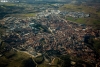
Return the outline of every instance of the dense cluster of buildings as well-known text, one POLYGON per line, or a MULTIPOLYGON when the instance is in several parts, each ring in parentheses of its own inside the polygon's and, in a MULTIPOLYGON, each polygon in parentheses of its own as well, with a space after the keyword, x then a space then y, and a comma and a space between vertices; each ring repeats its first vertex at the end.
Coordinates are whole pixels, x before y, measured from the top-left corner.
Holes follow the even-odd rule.
POLYGON ((48 15, 54 15, 52 14, 56 15, 60 13, 60 10, 59 10, 48 9, 44 11, 37 14, 37 16, 38 18, 50 16, 48 15))
MULTIPOLYGON (((73 57, 71 58, 77 57, 89 62, 94 63, 96 62, 96 56, 93 50, 88 47, 85 43, 86 40, 87 42, 87 38, 91 35, 95 36, 94 34, 87 32, 92 29, 90 28, 92 27, 88 26, 67 21, 59 17, 60 16, 56 14, 57 11, 59 15, 60 10, 53 10, 49 12, 51 13, 49 15, 48 13, 49 11, 45 11, 48 12, 45 14, 39 13, 39 18, 42 14, 43 15, 43 17, 37 19, 38 18, 22 18, 10 17, 4 18, 2 23, 1 24, 7 28, 6 31, 6 32, 3 36, 2 34, 2 39, 6 40, 4 41, 11 45, 11 47, 15 48, 19 50, 23 50, 29 52, 33 54, 39 53, 46 54, 44 53, 48 52, 47 54, 51 55, 62 54, 62 55, 67 54, 69 54, 73 57), (47 30, 51 32, 44 32, 43 29, 44 31, 43 25, 45 28, 49 28, 47 30), (36 24, 40 24, 38 26, 40 27, 36 28, 35 29, 36 24), (52 13, 54 14, 51 14, 52 13), (48 16, 45 16, 46 15, 48 16)), ((99 33, 100 35, 100 31, 99 29, 99 33)))
POLYGON ((58 16, 58 14, 62 16, 72 17, 77 18, 85 18, 90 17, 90 14, 89 14, 82 12, 69 11, 63 11, 50 9, 48 9, 44 11, 37 14, 38 19, 40 17, 41 18, 42 17, 46 17, 52 14, 57 14, 58 16))
POLYGON ((69 11, 63 11, 59 14, 68 16, 70 17, 79 18, 85 18, 90 17, 90 14, 82 12, 69 11))

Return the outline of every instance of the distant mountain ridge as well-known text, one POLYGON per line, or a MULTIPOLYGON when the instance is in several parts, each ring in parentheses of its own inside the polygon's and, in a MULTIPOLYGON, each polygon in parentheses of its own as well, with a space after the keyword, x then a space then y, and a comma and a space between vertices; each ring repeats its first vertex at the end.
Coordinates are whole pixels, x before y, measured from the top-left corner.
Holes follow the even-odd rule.
POLYGON ((34 2, 38 1, 42 2, 40 1, 52 2, 70 2, 74 1, 83 2, 100 2, 100 0, 0 0, 0 2, 34 2))

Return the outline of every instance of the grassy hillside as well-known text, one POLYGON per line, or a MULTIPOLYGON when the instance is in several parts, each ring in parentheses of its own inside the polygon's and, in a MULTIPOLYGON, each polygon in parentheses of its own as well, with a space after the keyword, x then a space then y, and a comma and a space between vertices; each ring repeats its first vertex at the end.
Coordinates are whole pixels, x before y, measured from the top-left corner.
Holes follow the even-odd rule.
POLYGON ((4 56, 0 57, 0 66, 2 67, 35 67, 36 64, 34 62, 31 57, 27 54, 22 52, 17 52, 12 50, 8 52, 6 52, 4 56), (30 65, 31 65, 32 66, 30 66, 30 65))
POLYGON ((33 10, 33 5, 32 4, 18 3, 3 3, 1 4, 0 5, 0 19, 1 19, 6 16, 13 16, 20 17, 18 16, 23 17, 32 17, 36 16, 36 13, 34 9, 33 10))

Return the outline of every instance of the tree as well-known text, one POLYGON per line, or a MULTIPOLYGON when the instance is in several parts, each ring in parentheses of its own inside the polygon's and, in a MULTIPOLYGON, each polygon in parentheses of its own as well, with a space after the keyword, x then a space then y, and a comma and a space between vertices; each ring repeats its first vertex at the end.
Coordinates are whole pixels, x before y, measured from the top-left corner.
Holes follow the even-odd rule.
POLYGON ((100 40, 94 40, 94 44, 93 45, 96 52, 100 55, 100 40))
POLYGON ((59 58, 62 60, 61 65, 61 67, 71 67, 71 61, 70 56, 66 55, 63 55, 59 58))
POLYGON ((22 67, 36 67, 36 65, 32 59, 33 58, 28 58, 30 59, 25 60, 23 64, 25 65, 22 67))

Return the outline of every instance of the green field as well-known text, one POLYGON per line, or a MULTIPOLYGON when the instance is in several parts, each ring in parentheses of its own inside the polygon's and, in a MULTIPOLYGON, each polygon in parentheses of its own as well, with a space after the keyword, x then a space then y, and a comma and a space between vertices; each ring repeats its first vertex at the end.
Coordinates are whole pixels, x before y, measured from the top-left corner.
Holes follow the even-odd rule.
POLYGON ((87 21, 86 20, 85 18, 76 18, 70 17, 66 17, 66 20, 68 20, 79 23, 83 24, 87 21))
POLYGON ((20 14, 11 14, 11 16, 18 17, 24 17, 22 18, 27 17, 35 17, 36 15, 36 13, 25 13, 27 14, 23 13, 25 14, 22 13, 20 14))
POLYGON ((78 5, 70 4, 66 4, 58 9, 62 10, 66 10, 73 11, 77 11, 89 13, 99 14, 100 12, 99 10, 98 12, 96 11, 100 9, 98 8, 96 8, 84 5, 78 5))
POLYGON ((79 5, 69 4, 65 4, 65 5, 59 8, 62 12, 63 10, 70 11, 74 11, 78 12, 76 11, 87 13, 91 14, 90 15, 90 17, 88 18, 76 18, 70 17, 66 17, 67 20, 75 22, 89 25, 94 25, 92 26, 99 27, 100 29, 99 25, 100 27, 100 18, 99 20, 100 16, 100 9, 95 7, 95 8, 92 6, 81 5, 77 6, 79 5))

